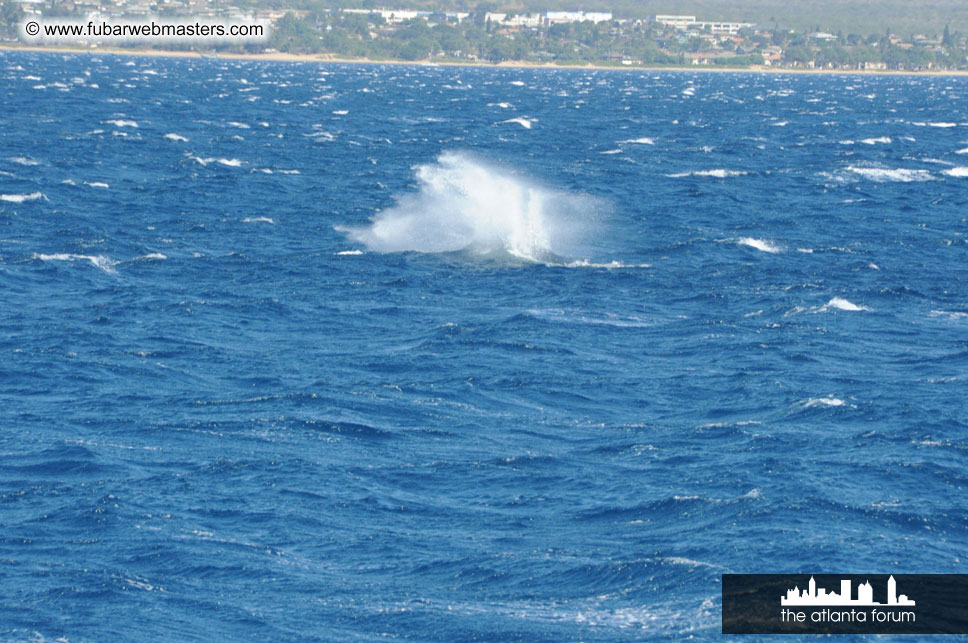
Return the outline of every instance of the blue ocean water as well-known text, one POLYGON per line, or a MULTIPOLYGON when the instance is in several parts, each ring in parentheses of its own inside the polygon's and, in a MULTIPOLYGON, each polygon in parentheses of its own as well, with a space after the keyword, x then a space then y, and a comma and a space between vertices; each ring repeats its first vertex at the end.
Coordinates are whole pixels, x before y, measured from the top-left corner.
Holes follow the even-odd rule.
POLYGON ((721 573, 966 573, 968 466, 968 81, 944 76, 881 77, 329 65, 3 52, 0 69, 0 638, 35 640, 634 640, 717 636, 721 573))

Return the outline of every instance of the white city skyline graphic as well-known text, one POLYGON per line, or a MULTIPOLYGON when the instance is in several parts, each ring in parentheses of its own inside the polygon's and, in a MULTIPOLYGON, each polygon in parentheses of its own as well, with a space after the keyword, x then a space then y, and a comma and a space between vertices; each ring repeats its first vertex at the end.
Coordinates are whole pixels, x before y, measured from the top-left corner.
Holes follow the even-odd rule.
POLYGON ((887 601, 883 603, 874 601, 873 594, 873 589, 869 581, 859 585, 857 589, 857 598, 852 600, 851 581, 847 579, 841 580, 840 591, 828 593, 824 588, 817 588, 815 578, 811 576, 807 588, 802 590, 797 586, 788 590, 785 596, 781 596, 781 606, 849 606, 853 605, 870 606, 914 606, 916 602, 903 594, 897 595, 895 578, 891 575, 887 583, 887 601))

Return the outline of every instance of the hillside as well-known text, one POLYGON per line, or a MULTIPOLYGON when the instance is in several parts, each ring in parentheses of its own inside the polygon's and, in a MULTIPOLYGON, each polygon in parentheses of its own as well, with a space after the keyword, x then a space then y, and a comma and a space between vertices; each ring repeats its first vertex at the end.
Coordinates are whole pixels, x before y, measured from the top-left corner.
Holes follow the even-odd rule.
POLYGON ((282 8, 355 7, 429 8, 453 11, 468 11, 475 10, 528 12, 554 9, 571 10, 575 9, 612 11, 618 17, 643 17, 654 14, 682 14, 695 15, 701 19, 717 19, 772 24, 774 20, 782 27, 805 31, 820 29, 825 31, 864 34, 882 34, 888 31, 906 36, 918 33, 939 34, 948 23, 952 30, 968 32, 968 2, 961 0, 813 0, 807 2, 792 2, 786 0, 492 0, 481 2, 474 0, 296 0, 227 0, 226 4, 245 6, 270 6, 282 8))

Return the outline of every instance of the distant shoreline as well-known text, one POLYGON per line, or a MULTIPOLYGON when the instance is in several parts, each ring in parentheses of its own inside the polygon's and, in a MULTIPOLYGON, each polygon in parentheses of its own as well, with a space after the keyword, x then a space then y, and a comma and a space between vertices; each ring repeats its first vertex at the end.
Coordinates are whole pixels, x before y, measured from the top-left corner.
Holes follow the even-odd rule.
POLYGON ((638 71, 656 72, 667 71, 686 71, 720 73, 809 74, 822 75, 903 76, 968 76, 968 70, 940 70, 918 71, 888 70, 844 70, 797 68, 780 68, 756 65, 747 67, 720 67, 687 65, 675 66, 650 66, 582 64, 533 63, 518 61, 507 61, 499 63, 421 60, 411 61, 386 59, 344 58, 329 54, 295 54, 279 52, 254 54, 236 53, 203 54, 199 52, 170 50, 115 48, 96 48, 46 47, 0 44, 0 51, 22 51, 46 53, 99 54, 150 57, 189 58, 210 58, 272 62, 328 63, 374 65, 379 64, 450 67, 474 67, 504 69, 570 69, 638 71))

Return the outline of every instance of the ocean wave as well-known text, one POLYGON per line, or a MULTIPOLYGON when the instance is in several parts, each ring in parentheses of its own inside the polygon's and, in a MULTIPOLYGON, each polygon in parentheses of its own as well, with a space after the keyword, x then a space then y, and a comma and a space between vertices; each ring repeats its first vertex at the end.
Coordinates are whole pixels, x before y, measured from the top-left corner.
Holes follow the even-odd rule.
POLYGON ((36 200, 41 198, 46 199, 44 194, 40 192, 33 192, 35 193, 23 194, 0 194, 0 201, 16 203, 21 203, 28 201, 36 200))
POLYGON ((860 142, 867 145, 874 145, 879 143, 884 144, 888 144, 892 143, 892 138, 885 136, 874 138, 869 138, 861 140, 860 142))
POLYGON ((960 311, 930 310, 929 315, 933 317, 942 317, 951 321, 968 319, 968 312, 960 311))
POLYGON ((918 169, 906 169, 902 168, 896 169, 865 167, 848 166, 847 170, 870 180, 877 182, 916 182, 933 180, 933 176, 928 170, 918 169))
POLYGON ((639 137, 641 138, 623 140, 618 142, 621 144, 634 144, 653 145, 655 144, 654 139, 647 137, 639 137))
POLYGON ((749 171, 741 170, 715 169, 705 170, 677 173, 665 175, 671 178, 696 177, 709 177, 722 179, 747 175, 749 171))
POLYGON ((120 128, 126 127, 133 128, 138 128, 139 124, 137 122, 130 120, 116 119, 108 120, 103 122, 114 125, 120 128))
POLYGON ((185 137, 175 133, 169 133, 164 136, 165 139, 177 142, 188 142, 189 139, 185 137))
POLYGON ((609 269, 627 269, 650 268, 651 264, 644 263, 638 264, 627 264, 619 261, 603 262, 592 262, 585 260, 578 260, 560 264, 556 264, 561 267, 572 268, 586 268, 609 269))
POLYGON ((803 404, 804 408, 811 408, 824 407, 828 408, 845 406, 846 402, 841 399, 837 398, 832 395, 822 398, 811 398, 803 404))
POLYGON ((534 121, 534 119, 529 119, 521 117, 517 117, 501 121, 501 123, 511 123, 518 124, 527 129, 531 129, 534 121))
POLYGON ((236 159, 231 159, 210 157, 204 158, 196 156, 190 156, 191 159, 206 167, 209 163, 216 163, 230 167, 240 167, 243 165, 243 161, 236 159))
POLYGON ((831 309, 846 311, 870 311, 869 308, 855 304, 846 299, 839 297, 833 297, 823 306, 818 309, 817 312, 825 312, 831 309))
POLYGON ((773 243, 765 240, 748 237, 738 239, 737 244, 751 247, 760 251, 774 254, 781 253, 782 249, 773 243))
POLYGON ((300 171, 295 169, 281 169, 263 168, 259 168, 254 170, 265 174, 276 174, 274 173, 289 175, 296 175, 300 174, 300 171))
POLYGON ((947 176, 959 178, 968 178, 968 167, 962 166, 946 169, 942 173, 947 176))
POLYGON ((253 223, 262 222, 271 224, 275 224, 275 222, 272 218, 264 216, 259 216, 257 217, 248 217, 241 220, 245 223, 253 223))
POLYGON ((80 261, 87 261, 97 268, 108 273, 116 273, 115 266, 119 263, 108 257, 101 255, 87 255, 63 253, 45 254, 35 253, 31 257, 36 260, 47 261, 65 261, 69 262, 80 261))
POLYGON ((40 164, 39 161, 26 157, 22 156, 15 157, 9 157, 8 160, 14 163, 25 166, 36 166, 40 164))

